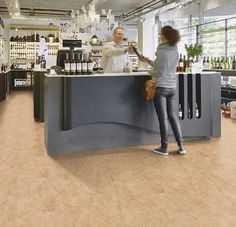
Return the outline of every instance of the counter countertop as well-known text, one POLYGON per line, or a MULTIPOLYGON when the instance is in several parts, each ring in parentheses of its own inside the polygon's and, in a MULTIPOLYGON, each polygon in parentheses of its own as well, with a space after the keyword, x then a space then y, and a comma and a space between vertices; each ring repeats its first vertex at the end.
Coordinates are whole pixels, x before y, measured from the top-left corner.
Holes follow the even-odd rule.
POLYGON ((47 69, 32 69, 33 72, 47 72, 47 69))
MULTIPOLYGON (((135 76, 150 76, 151 74, 151 72, 134 72, 130 73, 100 73, 89 75, 66 75, 62 74, 56 75, 51 75, 45 74, 45 76, 50 77, 62 77, 75 78, 92 77, 112 77, 135 76)), ((201 75, 219 75, 222 73, 218 72, 213 72, 213 71, 211 72, 200 72, 201 75)), ((176 75, 183 74, 189 74, 191 73, 176 73, 176 75)), ((196 74, 197 73, 193 73, 191 74, 196 74)))

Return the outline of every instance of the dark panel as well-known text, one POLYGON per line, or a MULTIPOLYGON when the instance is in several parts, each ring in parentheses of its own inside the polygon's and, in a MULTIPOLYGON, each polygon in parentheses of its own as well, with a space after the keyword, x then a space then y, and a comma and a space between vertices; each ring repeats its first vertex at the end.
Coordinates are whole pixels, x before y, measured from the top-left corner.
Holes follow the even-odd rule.
POLYGON ((70 78, 63 78, 64 94, 64 130, 69 130, 84 125, 96 123, 121 123, 151 130, 158 130, 153 123, 157 121, 154 110, 153 108, 147 108, 153 106, 153 102, 145 102, 144 95, 144 83, 148 78, 147 76, 139 77, 110 77, 108 78, 104 77, 98 78, 100 77, 70 78))
POLYGON ((193 76, 192 74, 188 74, 187 77, 187 93, 188 91, 187 96, 187 115, 188 119, 192 119, 193 117, 193 76))
POLYGON ((195 107, 196 117, 200 119, 201 118, 202 106, 202 95, 201 86, 202 88, 201 83, 201 74, 196 74, 196 105, 195 107))

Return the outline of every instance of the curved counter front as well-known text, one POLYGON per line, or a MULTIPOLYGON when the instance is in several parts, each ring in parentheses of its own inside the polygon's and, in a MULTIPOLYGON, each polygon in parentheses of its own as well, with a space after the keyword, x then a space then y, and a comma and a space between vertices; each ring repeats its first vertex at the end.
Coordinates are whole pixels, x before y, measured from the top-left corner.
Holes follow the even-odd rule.
MULTIPOLYGON (((48 153, 53 154, 67 152, 75 152, 85 150, 103 149, 146 144, 154 144, 160 141, 158 120, 152 102, 146 102, 144 98, 144 82, 150 78, 149 73, 144 72, 140 73, 128 73, 100 74, 81 76, 52 76, 46 75, 45 80, 45 142, 48 153)), ((204 73, 201 75, 177 75, 179 83, 179 91, 177 95, 176 112, 177 110, 180 103, 183 109, 183 119, 181 122, 185 139, 194 139, 214 137, 220 136, 220 76, 216 73, 204 73), (199 105, 200 117, 197 118, 195 109, 196 103, 199 105), (188 106, 191 106, 191 116, 189 112, 188 106)), ((169 140, 173 140, 172 136, 169 140)))

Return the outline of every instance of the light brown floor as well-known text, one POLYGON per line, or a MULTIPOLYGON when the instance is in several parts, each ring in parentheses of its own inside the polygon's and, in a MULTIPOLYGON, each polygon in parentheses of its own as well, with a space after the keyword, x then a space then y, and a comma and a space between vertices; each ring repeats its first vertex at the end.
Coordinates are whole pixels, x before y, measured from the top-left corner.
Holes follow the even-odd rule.
MULTIPOLYGON (((28 92, 18 92, 11 95, 9 99, 0 105, 0 227, 47 227, 84 227, 97 226, 101 227, 122 226, 146 227, 166 226, 183 227, 187 226, 194 227, 204 226, 209 227, 236 227, 236 122, 229 119, 223 119, 222 139, 186 143, 188 154, 183 157, 174 154, 169 157, 163 157, 153 154, 150 150, 153 146, 136 147, 97 152, 86 152, 78 154, 64 155, 51 158, 46 154, 43 138, 43 124, 35 123, 33 119, 32 93, 28 92)), ((172 144, 170 148, 174 150, 176 146, 172 144)))

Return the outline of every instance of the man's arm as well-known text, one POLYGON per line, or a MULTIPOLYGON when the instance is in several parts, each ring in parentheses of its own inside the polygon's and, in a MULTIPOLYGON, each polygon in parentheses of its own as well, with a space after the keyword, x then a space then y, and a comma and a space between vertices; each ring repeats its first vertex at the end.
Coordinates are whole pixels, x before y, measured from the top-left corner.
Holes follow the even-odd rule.
POLYGON ((103 54, 109 57, 115 56, 119 56, 125 54, 126 52, 126 48, 115 48, 110 44, 105 44, 103 50, 103 54))
POLYGON ((112 45, 110 44, 105 44, 103 50, 103 54, 109 57, 116 56, 124 55, 125 54, 129 52, 132 52, 133 48, 133 47, 134 46, 130 45, 126 48, 116 48, 112 45))

